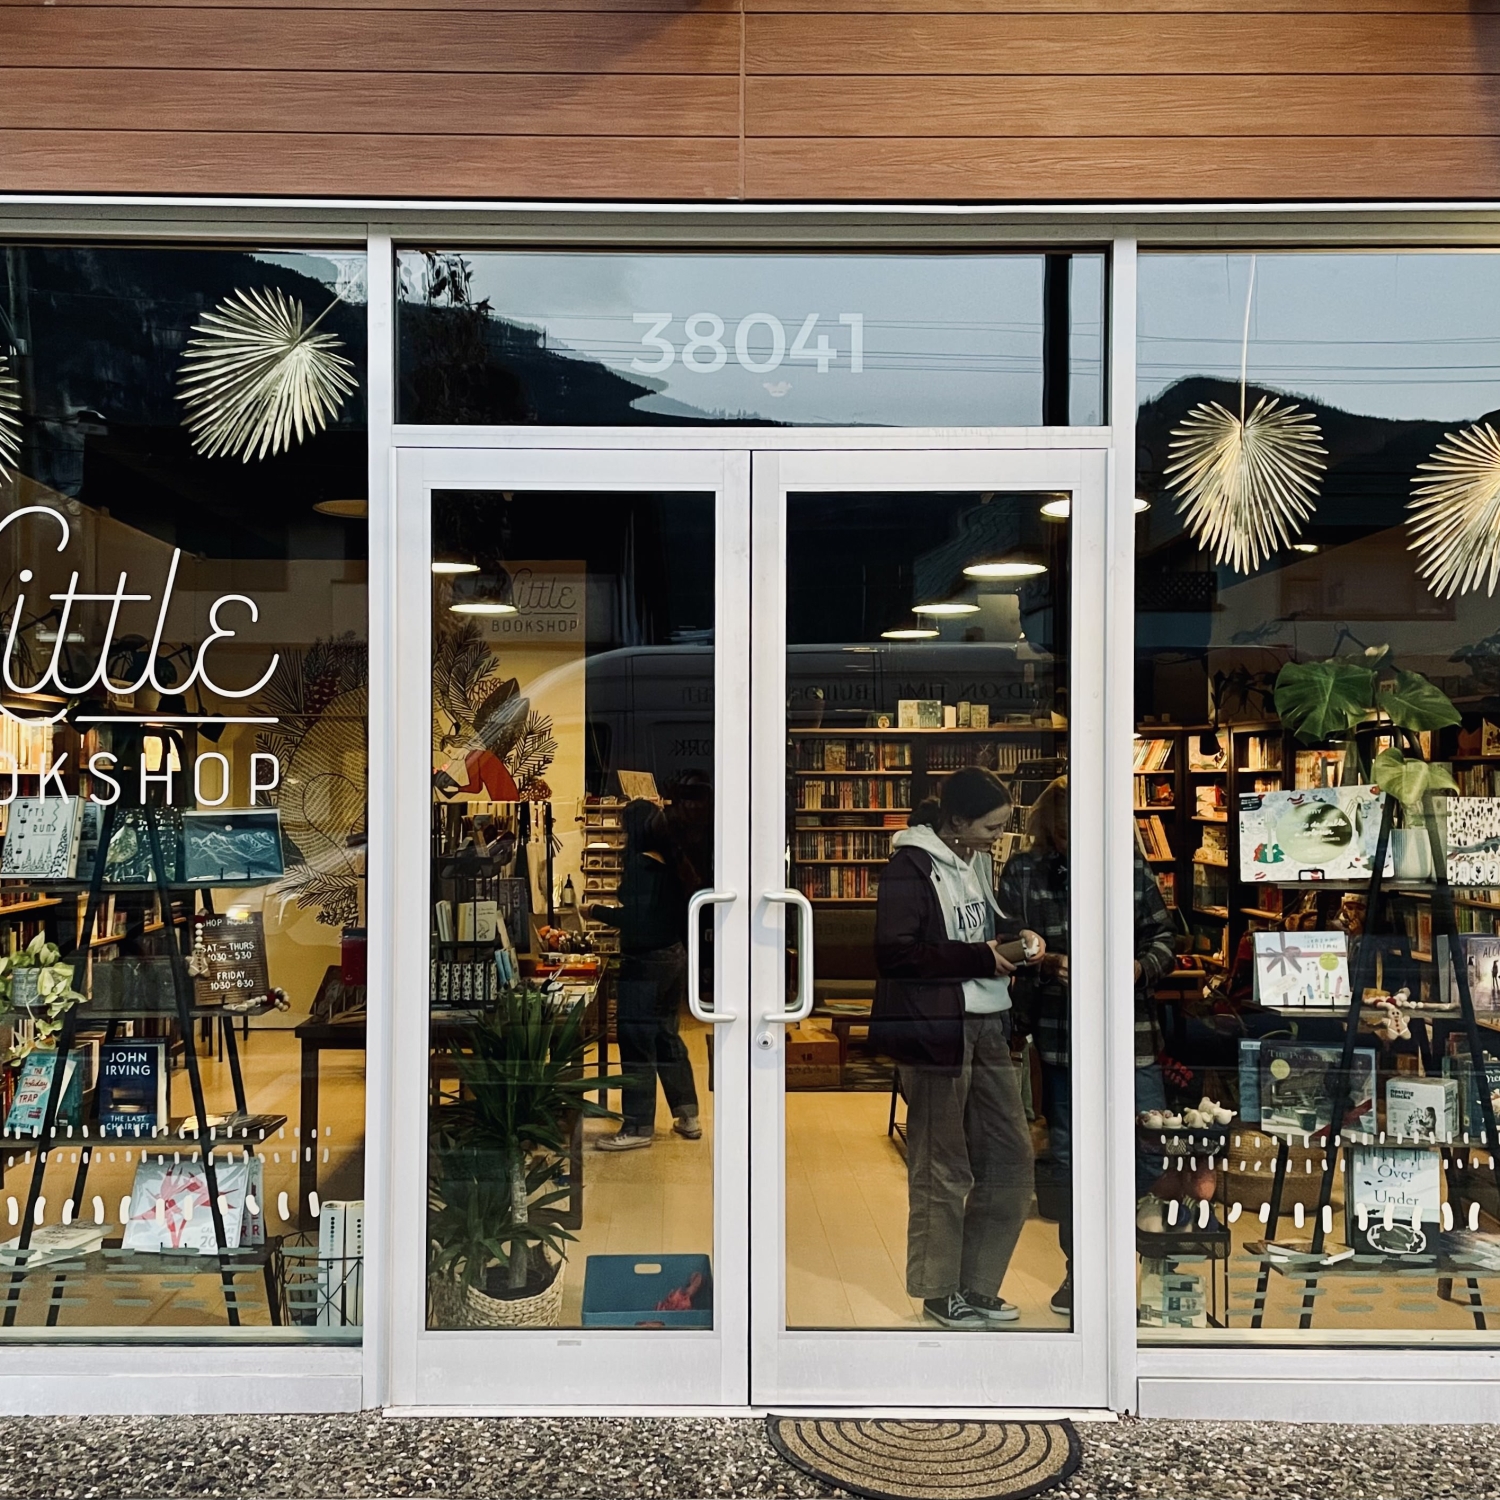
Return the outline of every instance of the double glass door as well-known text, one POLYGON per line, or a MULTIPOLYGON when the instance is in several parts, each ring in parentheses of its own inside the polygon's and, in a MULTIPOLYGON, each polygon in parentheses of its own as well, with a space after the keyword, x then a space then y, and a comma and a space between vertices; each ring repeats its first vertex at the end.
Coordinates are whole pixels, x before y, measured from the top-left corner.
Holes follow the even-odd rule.
POLYGON ((395 514, 395 890, 391 1400, 402 1406, 1083 1406, 1107 1404, 1108 1348, 1104 1042, 1103 645, 1083 601, 1104 593, 1104 450, 1039 447, 858 451, 400 449, 395 514))

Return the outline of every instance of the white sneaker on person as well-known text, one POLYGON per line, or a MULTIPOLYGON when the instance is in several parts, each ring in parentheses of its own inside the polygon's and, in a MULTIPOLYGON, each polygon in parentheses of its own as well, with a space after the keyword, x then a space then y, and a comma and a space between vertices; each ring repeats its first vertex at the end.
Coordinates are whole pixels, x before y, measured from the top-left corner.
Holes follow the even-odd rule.
POLYGON ((595 1143, 596 1149, 604 1151, 623 1151, 637 1149, 651 1146, 653 1142, 654 1132, 638 1132, 623 1128, 618 1133, 599 1138, 595 1143))
POLYGON ((674 1132, 686 1139, 691 1140, 701 1139, 703 1133, 698 1117, 694 1115, 682 1115, 674 1119, 672 1128, 674 1132))

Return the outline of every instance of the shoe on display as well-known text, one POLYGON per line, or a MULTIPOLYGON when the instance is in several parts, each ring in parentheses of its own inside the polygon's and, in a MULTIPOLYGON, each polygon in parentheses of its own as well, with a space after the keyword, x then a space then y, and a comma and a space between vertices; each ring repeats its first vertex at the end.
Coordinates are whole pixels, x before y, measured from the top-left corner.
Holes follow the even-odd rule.
POLYGON ((602 1137, 595 1142, 596 1149, 603 1151, 622 1151, 650 1147, 653 1142, 653 1133, 622 1130, 617 1133, 602 1137))
POLYGON ((702 1136, 702 1129, 697 1115, 685 1115, 675 1118, 672 1128, 675 1133, 689 1140, 699 1140, 702 1136))
POLYGON ((945 1296, 925 1299, 923 1303, 923 1316, 947 1328, 966 1330, 983 1330, 992 1327, 992 1320, 968 1303, 962 1293, 955 1293, 945 1296))
POLYGON ((991 1323, 1011 1323, 1019 1321, 1021 1314, 1018 1307, 999 1297, 993 1297, 971 1291, 963 1291, 960 1295, 970 1306, 979 1312, 991 1323))
POLYGON ((1051 1298, 1049 1304, 1051 1311, 1060 1316, 1071 1316, 1073 1305, 1073 1286, 1070 1272, 1051 1298))
POLYGON ((1148 1195, 1139 1200, 1136 1213, 1136 1225, 1139 1230, 1151 1233, 1162 1233, 1166 1229, 1165 1214, 1165 1206, 1161 1200, 1148 1195))

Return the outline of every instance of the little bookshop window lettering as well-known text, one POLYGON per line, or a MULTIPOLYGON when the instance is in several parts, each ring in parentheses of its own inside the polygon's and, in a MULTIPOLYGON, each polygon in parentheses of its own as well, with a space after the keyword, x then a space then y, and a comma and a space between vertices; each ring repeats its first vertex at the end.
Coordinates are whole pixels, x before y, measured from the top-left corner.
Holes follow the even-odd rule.
POLYGON ((1463 468, 1500 404, 1500 259, 1491 254, 1143 255, 1139 327, 1136 820, 1138 838, 1177 923, 1177 966, 1151 994, 1167 1100, 1135 1122, 1157 1172, 1137 1206, 1138 1322, 1152 1340, 1256 1340, 1270 1332, 1307 1341, 1491 1342, 1500 1250, 1496 1115, 1500 1107, 1500 676, 1496 673, 1495 540, 1463 468), (1252 440, 1260 455, 1253 470, 1234 456, 1252 440))
POLYGON ((161 1327, 197 1329, 204 1338, 358 1340, 362 1319, 365 759, 367 678, 362 256, 222 251, 90 251, 6 248, 0 291, 0 830, 0 1018, 4 1119, 0 1148, 0 1327, 80 1329, 105 1339, 161 1327), (224 350, 272 325, 294 333, 255 373, 261 395, 234 381, 224 350), (276 417, 279 381, 299 420, 276 417), (307 371, 312 393, 289 389, 307 371))

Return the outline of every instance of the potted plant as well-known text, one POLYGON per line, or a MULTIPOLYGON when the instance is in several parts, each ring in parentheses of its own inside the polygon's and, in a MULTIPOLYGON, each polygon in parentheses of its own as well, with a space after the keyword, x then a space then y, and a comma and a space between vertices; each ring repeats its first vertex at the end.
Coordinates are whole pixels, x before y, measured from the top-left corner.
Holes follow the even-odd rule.
POLYGON ((1368 778, 1401 804, 1403 826, 1391 830, 1394 873, 1404 879, 1429 879, 1434 875, 1433 859, 1443 843, 1432 836, 1441 815, 1433 799, 1438 794, 1458 791, 1457 784, 1445 767, 1431 764, 1419 751, 1417 735, 1460 723, 1462 717, 1449 698, 1421 673, 1396 668, 1390 661, 1388 645, 1369 647, 1360 655, 1283 666, 1276 681, 1275 703, 1283 723, 1305 744, 1353 737, 1361 725, 1390 726, 1402 742, 1379 751, 1368 763, 1368 778))
POLYGON ((52 1045, 63 1027, 65 1014, 86 997, 74 988, 74 964, 61 961, 59 948, 39 932, 23 950, 0 958, 0 995, 9 1008, 33 1023, 24 1039, 16 1036, 0 1060, 9 1065, 17 1065, 38 1046, 52 1045))
POLYGON ((541 1327, 554 1326, 560 1314, 567 1244, 576 1237, 560 1223, 554 1207, 576 1189, 559 1183, 573 1130, 580 1118, 611 1115, 600 1095, 623 1082, 619 1077, 585 1076, 584 1001, 563 1008, 553 993, 523 983, 502 991, 493 1007, 479 1014, 456 1062, 461 1087, 458 1098, 433 1108, 428 1211, 429 1280, 436 1326, 541 1327))

